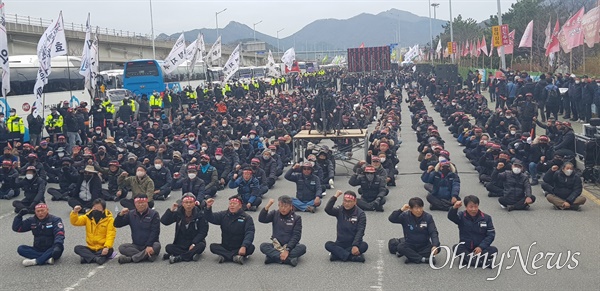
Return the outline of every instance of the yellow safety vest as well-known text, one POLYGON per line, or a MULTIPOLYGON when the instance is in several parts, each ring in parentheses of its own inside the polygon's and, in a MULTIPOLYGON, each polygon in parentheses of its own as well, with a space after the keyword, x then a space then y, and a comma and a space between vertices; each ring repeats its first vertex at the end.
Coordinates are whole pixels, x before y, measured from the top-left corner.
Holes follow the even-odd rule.
POLYGON ((108 101, 104 101, 102 104, 106 110, 107 113, 114 114, 116 110, 115 109, 114 105, 112 104, 110 100, 106 100, 108 101))
POLYGON ((159 97, 152 95, 151 96, 149 101, 149 105, 152 107, 162 107, 162 99, 159 97))
POLYGON ((249 85, 247 84, 243 84, 243 89, 247 91, 249 91, 249 85))
POLYGON ((272 86, 276 85, 277 82, 275 78, 274 78, 272 79, 271 80, 270 85, 272 86))
MULTIPOLYGON (((129 104, 131 108, 133 113, 137 112, 136 111, 135 104, 134 100, 130 100, 130 104, 129 104)), ((125 105, 124 101, 125 100, 121 101, 121 105, 125 105)))
POLYGON ((25 134, 25 129, 22 118, 19 118, 21 117, 15 115, 8 118, 7 123, 7 127, 8 131, 12 133, 17 132, 21 134, 25 134))
POLYGON ((46 119, 45 125, 47 126, 45 127, 52 127, 60 129, 62 129, 63 125, 63 119, 62 115, 58 115, 60 116, 56 119, 55 120, 51 113, 46 119))

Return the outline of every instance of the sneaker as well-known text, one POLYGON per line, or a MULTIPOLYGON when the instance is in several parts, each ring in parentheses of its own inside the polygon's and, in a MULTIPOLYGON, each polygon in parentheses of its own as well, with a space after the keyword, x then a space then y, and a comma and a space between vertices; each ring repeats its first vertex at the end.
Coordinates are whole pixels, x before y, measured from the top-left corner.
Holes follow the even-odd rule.
POLYGON ((266 265, 274 263, 276 263, 276 260, 273 259, 267 256, 265 258, 264 264, 266 265))
POLYGON ((158 257, 158 253, 157 255, 156 253, 148 257, 148 260, 151 262, 157 261, 156 260, 158 257))
POLYGON ((409 259, 407 257, 404 262, 405 264, 409 264, 413 262, 409 259))
POLYGON ((330 256, 330 258, 329 258, 331 262, 338 261, 340 261, 340 259, 336 257, 336 256, 331 253, 329 254, 330 256))
POLYGON ((170 256, 169 261, 170 265, 171 264, 177 263, 182 261, 182 260, 181 256, 170 256))
POLYGON ((323 194, 322 195, 323 197, 327 195, 327 192, 325 191, 321 193, 323 194))
POLYGON ((563 209, 555 205, 553 205, 553 209, 556 210, 561 210, 563 209))
POLYGON ((333 179, 330 179, 329 182, 329 186, 332 188, 330 189, 334 189, 334 183, 333 179))
POLYGON ((514 210, 515 209, 514 206, 510 205, 506 207, 508 212, 510 212, 514 210))
POLYGON ((95 262, 99 265, 103 265, 107 260, 108 259, 104 256, 99 256, 94 258, 94 262, 95 262))
POLYGON ((506 209, 508 207, 502 204, 500 204, 500 205, 502 209, 506 209))
POLYGON ((298 258, 289 258, 286 260, 287 264, 291 265, 292 267, 296 267, 298 263, 298 258))
POLYGON ((402 257, 404 255, 398 252, 396 252, 396 256, 398 257, 402 257))
POLYGON ((192 258, 193 261, 199 261, 200 257, 200 254, 194 254, 192 258))
POLYGON ((219 255, 218 258, 218 263, 221 264, 225 262, 225 258, 224 257, 219 255))
POLYGON ((35 259, 24 259, 22 262, 23 266, 27 267, 36 265, 37 263, 35 259))
POLYGON ((165 198, 165 200, 169 199, 171 196, 169 193, 165 198))
POLYGON ((383 212, 384 210, 382 204, 381 206, 381 201, 380 199, 376 199, 373 204, 373 207, 375 211, 379 212, 383 212))
POLYGON ((80 259, 80 264, 87 264, 88 263, 82 256, 80 259))
POLYGON ((54 263, 54 257, 53 259, 52 257, 48 259, 46 263, 49 265, 53 265, 54 263))
POLYGON ((315 212, 315 208, 312 206, 307 206, 306 211, 307 212, 313 213, 315 212))
POLYGON ((131 263, 133 261, 131 257, 121 255, 118 259, 119 264, 124 264, 131 263))
POLYGON ((244 263, 244 257, 240 256, 241 255, 237 255, 233 257, 233 262, 237 263, 241 265, 245 264, 244 263))
POLYGON ((538 179, 532 179, 531 183, 529 184, 532 186, 538 185, 539 183, 538 179))
POLYGON ((170 258, 170 254, 166 253, 164 254, 163 255, 162 259, 165 260, 169 260, 170 258))

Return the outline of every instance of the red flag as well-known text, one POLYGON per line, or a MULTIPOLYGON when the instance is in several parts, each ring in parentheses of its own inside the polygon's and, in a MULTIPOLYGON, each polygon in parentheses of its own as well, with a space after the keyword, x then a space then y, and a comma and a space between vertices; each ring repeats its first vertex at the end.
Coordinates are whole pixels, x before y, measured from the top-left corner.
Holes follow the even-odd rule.
POLYGON ((483 53, 487 56, 489 56, 489 52, 488 51, 486 42, 485 37, 484 35, 482 38, 482 45, 481 49, 483 53))
POLYGON ((551 39, 552 30, 551 25, 551 21, 549 20, 548 24, 544 32, 546 37, 544 44, 544 50, 545 48, 546 50, 550 43, 552 38, 551 39))
POLYGON ((359 47, 360 48, 364 48, 365 46, 363 41, 359 47))
POLYGON ((521 39, 519 46, 519 48, 524 47, 532 47, 533 24, 533 20, 531 21, 530 21, 525 30, 521 39))
POLYGON ((551 38, 551 40, 547 47, 545 55, 548 56, 552 53, 554 53, 560 51, 560 47, 558 39, 558 34, 560 29, 560 25, 558 19, 557 19, 551 38))
POLYGON ((600 43, 600 34, 598 33, 600 30, 600 7, 596 7, 584 14, 582 21, 582 26, 584 34, 585 42, 588 46, 588 47, 592 48, 595 43, 600 43))
POLYGON ((570 53, 573 48, 583 45, 584 41, 584 34, 582 30, 582 19, 584 15, 585 9, 583 6, 577 13, 566 21, 558 35, 558 39, 561 47, 565 53, 570 53))
POLYGON ((505 45, 504 48, 505 55, 512 54, 514 50, 514 46, 515 30, 514 30, 509 33, 509 45, 505 45))

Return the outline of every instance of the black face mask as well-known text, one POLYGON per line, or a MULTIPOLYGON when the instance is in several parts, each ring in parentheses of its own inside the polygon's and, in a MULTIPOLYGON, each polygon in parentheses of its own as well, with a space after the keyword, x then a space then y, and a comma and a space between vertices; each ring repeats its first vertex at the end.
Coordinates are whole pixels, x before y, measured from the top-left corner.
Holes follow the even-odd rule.
POLYGON ((446 175, 450 172, 450 168, 447 167, 443 167, 441 170, 441 172, 445 175, 446 175))
POLYGON ((97 223, 104 217, 104 212, 96 210, 92 210, 90 213, 90 217, 95 220, 96 224, 97 223))
POLYGON ((203 165, 207 165, 208 163, 208 161, 201 161, 200 163, 203 165))

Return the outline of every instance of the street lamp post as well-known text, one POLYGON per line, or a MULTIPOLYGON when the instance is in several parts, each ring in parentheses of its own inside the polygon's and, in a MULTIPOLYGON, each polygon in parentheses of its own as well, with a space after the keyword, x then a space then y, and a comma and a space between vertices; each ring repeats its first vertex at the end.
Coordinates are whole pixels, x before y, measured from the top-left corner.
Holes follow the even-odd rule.
POLYGON ((433 64, 433 52, 432 54, 433 48, 433 40, 432 27, 431 8, 431 0, 428 0, 429 4, 428 11, 429 9, 429 17, 430 35, 430 45, 429 54, 428 54, 431 61, 432 66, 433 64))
MULTIPOLYGON (((219 33, 218 16, 221 13, 225 12, 228 9, 226 8, 218 12, 215 12, 216 27, 217 39, 218 39, 220 35, 219 33)), ((218 65, 219 63, 219 68, 221 65, 221 61, 219 57, 218 65)))
POLYGON ((279 59, 280 55, 280 47, 279 40, 280 42, 279 36, 279 32, 283 31, 286 28, 283 28, 277 31, 277 54, 279 59))
MULTIPOLYGON (((450 22, 450 33, 451 41, 452 45, 454 41, 453 30, 453 24, 452 7, 452 2, 453 1, 449 0, 450 22)), ((452 56, 451 54, 452 60, 453 65, 455 62, 455 56, 456 52, 453 52, 452 56)))
POLYGON ((150 10, 151 26, 151 31, 152 43, 153 59, 156 59, 155 48, 155 43, 154 30, 153 25, 152 4, 152 0, 149 1, 150 6, 150 10))
MULTIPOLYGON (((503 46, 499 46, 500 50, 501 66, 503 70, 506 70, 506 66, 505 51, 503 46)), ((497 13, 498 21, 498 25, 502 26, 502 18, 501 5, 500 0, 497 0, 497 7, 498 11, 497 13)))
POLYGON ((430 5, 433 7, 434 11, 434 20, 437 20, 436 13, 437 8, 441 5, 438 3, 431 3, 430 5))
MULTIPOLYGON (((256 25, 257 25, 263 22, 262 20, 258 22, 253 24, 253 36, 254 42, 255 48, 256 46, 256 40, 257 42, 256 35, 256 25)), ((257 58, 257 53, 259 52, 255 51, 255 65, 258 65, 257 58)))

